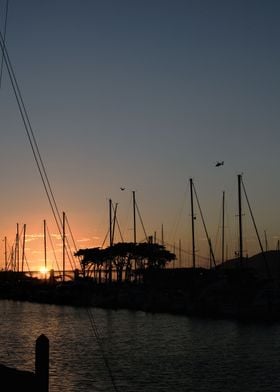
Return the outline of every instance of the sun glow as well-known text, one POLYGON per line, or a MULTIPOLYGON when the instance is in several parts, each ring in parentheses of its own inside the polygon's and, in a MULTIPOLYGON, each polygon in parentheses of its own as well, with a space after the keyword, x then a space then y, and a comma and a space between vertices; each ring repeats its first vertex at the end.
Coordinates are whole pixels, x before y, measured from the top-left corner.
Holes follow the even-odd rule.
POLYGON ((39 268, 39 272, 44 275, 46 275, 49 271, 49 269, 47 268, 48 267, 42 266, 39 268))

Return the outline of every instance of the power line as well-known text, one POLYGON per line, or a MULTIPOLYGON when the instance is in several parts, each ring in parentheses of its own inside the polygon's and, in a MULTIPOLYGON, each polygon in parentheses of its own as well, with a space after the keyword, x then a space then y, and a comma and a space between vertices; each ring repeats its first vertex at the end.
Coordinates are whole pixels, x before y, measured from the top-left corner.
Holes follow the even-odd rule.
MULTIPOLYGON (((3 38, 4 44, 6 41, 6 34, 7 26, 8 12, 9 0, 6 0, 5 15, 4 27, 3 34, 3 38)), ((2 48, 2 54, 0 70, 0 89, 2 85, 3 65, 4 67, 4 52, 2 48)))
POLYGON ((0 31, 0 46, 2 51, 4 62, 6 66, 15 96, 26 133, 39 174, 55 221, 61 237, 62 237, 62 220, 58 208, 57 204, 46 170, 38 145, 29 117, 18 83, 17 79, 14 72, 13 67, 10 60, 4 38, 0 31))

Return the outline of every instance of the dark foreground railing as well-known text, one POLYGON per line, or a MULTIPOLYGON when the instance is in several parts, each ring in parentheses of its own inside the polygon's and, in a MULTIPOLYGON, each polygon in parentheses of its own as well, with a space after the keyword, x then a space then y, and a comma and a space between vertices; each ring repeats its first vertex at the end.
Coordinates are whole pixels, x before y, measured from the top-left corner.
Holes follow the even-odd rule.
POLYGON ((49 341, 47 337, 43 334, 38 337, 36 341, 35 354, 35 372, 24 371, 9 367, 0 364, 0 388, 1 392, 17 392, 21 391, 34 392, 49 392, 49 341))

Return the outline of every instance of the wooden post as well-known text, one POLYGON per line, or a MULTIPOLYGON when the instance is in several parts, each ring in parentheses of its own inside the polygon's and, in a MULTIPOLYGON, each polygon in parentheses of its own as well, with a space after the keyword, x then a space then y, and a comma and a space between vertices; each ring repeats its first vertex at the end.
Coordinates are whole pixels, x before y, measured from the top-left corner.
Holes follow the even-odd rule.
POLYGON ((35 366, 35 374, 40 392, 48 392, 49 390, 49 340, 46 336, 42 334, 37 338, 36 343, 35 366))

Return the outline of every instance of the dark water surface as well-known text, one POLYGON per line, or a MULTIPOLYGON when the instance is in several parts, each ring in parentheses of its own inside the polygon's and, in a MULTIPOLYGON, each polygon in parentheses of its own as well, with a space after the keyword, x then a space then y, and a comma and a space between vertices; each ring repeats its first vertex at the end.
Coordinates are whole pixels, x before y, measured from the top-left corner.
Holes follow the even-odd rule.
POLYGON ((280 324, 268 325, 244 324, 232 321, 192 319, 187 317, 164 314, 153 314, 121 310, 112 310, 76 308, 68 306, 61 306, 2 300, 0 304, 0 363, 24 370, 34 371, 35 355, 35 340, 42 333, 49 337, 50 345, 50 392, 84 392, 97 391, 152 392, 167 391, 180 392, 185 391, 198 392, 265 392, 280 391, 280 324))

